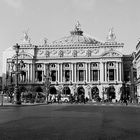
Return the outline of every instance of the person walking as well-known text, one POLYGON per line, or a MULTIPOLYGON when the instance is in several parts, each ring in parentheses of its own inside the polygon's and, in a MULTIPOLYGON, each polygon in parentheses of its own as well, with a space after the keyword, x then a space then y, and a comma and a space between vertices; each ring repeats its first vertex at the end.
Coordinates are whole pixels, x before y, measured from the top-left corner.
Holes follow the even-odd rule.
POLYGON ((128 105, 127 98, 125 96, 124 101, 125 105, 127 106, 128 105))
POLYGON ((60 103, 61 98, 61 94, 59 92, 57 99, 58 99, 58 103, 60 103))

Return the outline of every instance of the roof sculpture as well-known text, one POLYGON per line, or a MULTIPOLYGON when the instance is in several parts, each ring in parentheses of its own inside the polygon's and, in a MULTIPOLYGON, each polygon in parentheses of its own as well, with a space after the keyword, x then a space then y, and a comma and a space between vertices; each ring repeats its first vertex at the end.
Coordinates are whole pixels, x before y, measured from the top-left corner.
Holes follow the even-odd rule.
POLYGON ((114 29, 112 28, 110 28, 109 31, 107 38, 107 41, 110 42, 114 42, 116 38, 116 36, 114 32, 114 29))
POLYGON ((28 34, 28 31, 24 31, 23 34, 23 43, 31 44, 30 43, 30 38, 28 34))

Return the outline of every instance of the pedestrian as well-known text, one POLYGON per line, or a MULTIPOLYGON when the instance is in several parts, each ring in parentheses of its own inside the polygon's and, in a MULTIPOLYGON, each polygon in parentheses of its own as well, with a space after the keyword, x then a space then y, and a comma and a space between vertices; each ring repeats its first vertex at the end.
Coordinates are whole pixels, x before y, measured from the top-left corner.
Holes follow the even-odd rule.
POLYGON ((69 99, 69 100, 72 105, 73 101, 73 97, 72 94, 70 94, 69 99))
POLYGON ((58 94, 57 100, 58 98, 58 103, 60 103, 61 98, 61 94, 58 94))
POLYGON ((125 105, 127 106, 128 105, 127 98, 125 96, 124 101, 125 105))

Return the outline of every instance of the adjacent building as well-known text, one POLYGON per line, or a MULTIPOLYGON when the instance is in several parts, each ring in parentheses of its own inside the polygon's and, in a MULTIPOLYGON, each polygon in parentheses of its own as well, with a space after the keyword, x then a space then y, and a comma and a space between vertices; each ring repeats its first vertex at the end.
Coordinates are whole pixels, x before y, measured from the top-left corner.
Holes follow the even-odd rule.
POLYGON ((139 41, 136 46, 136 50, 135 54, 134 65, 136 69, 137 73, 137 75, 136 78, 137 76, 136 83, 136 87, 137 91, 136 89, 137 95, 139 98, 140 96, 140 41, 139 41))

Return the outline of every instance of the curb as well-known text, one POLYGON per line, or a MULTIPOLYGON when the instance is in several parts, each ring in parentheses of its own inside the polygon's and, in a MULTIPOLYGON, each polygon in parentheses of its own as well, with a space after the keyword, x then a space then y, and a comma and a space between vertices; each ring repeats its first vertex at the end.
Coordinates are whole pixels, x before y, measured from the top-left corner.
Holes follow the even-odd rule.
POLYGON ((90 105, 93 106, 91 105, 96 106, 107 106, 116 107, 114 106, 118 107, 116 106, 121 107, 140 107, 140 104, 129 104, 127 105, 123 104, 119 104, 107 103, 109 104, 103 103, 92 103, 80 104, 76 104, 64 103, 60 104, 56 103, 51 104, 43 103, 40 103, 36 104, 23 104, 19 105, 13 104, 8 104, 0 105, 0 108, 7 107, 24 107, 29 106, 27 107, 32 106, 39 106, 43 105, 47 106, 45 105, 50 106, 54 106, 58 105, 56 106, 65 105, 67 106, 72 105, 90 105))

